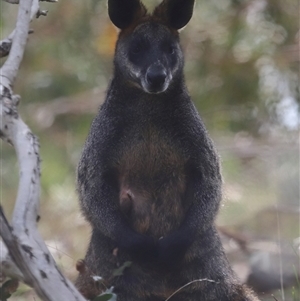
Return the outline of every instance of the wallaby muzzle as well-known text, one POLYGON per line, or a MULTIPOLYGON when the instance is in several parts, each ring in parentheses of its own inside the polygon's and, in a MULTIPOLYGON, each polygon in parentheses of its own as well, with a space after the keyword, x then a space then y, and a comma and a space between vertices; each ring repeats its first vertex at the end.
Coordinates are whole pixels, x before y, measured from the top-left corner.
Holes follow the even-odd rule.
POLYGON ((168 73, 164 66, 160 64, 152 64, 147 70, 144 79, 142 79, 142 86, 145 92, 150 93, 160 93, 166 91, 169 85, 171 79, 171 75, 168 76, 168 73))

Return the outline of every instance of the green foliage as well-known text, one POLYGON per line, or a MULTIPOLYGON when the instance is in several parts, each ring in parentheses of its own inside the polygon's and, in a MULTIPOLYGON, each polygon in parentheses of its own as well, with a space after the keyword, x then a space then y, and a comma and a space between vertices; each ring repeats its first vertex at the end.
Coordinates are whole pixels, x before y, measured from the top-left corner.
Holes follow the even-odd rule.
MULTIPOLYGON (((113 287, 111 287, 92 300, 93 301, 116 301, 117 299, 117 295, 113 293, 113 287)), ((132 262, 128 261, 122 265, 122 266, 117 269, 114 270, 112 277, 116 277, 124 275, 123 274, 125 269, 131 266, 132 262)), ((101 277, 97 276, 95 276, 94 279, 95 281, 101 281, 102 279, 101 277), (99 277, 99 280, 98 279, 99 277)))
POLYGON ((132 264, 132 262, 128 261, 126 262, 119 268, 115 270, 114 271, 113 275, 114 277, 123 275, 125 269, 131 266, 132 264))
POLYGON ((92 300, 94 301, 117 301, 117 295, 113 293, 113 288, 109 288, 111 289, 108 289, 100 295, 96 297, 96 298, 92 300))
MULTIPOLYGON (((94 299, 91 301, 116 301, 117 299, 117 295, 113 293, 113 287, 111 287, 104 292, 102 293, 94 299)), ((123 274, 125 269, 131 266, 132 262, 128 261, 127 261, 119 268, 114 270, 112 277, 116 277, 124 275, 123 274)))

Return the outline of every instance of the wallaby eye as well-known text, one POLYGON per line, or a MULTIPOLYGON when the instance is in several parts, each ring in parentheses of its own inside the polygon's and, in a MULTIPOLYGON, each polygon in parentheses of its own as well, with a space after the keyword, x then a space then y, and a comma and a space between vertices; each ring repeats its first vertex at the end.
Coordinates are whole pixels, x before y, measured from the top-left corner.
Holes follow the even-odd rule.
POLYGON ((136 40, 132 42, 130 49, 129 48, 130 53, 135 54, 139 54, 147 50, 148 46, 148 43, 146 41, 142 40, 136 40))
POLYGON ((130 52, 133 54, 138 54, 142 52, 142 47, 138 46, 140 45, 136 45, 130 49, 130 52))

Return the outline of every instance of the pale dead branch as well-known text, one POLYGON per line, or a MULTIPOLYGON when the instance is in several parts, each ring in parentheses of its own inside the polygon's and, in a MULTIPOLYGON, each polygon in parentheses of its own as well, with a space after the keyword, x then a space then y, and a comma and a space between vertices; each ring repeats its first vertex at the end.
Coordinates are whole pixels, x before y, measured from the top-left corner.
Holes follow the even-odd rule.
POLYGON ((19 4, 19 0, 2 0, 5 2, 12 4, 19 4))
POLYGON ((1 244, 2 252, 0 264, 3 273, 8 277, 17 278, 33 287, 39 296, 46 301, 73 300, 83 301, 84 299, 69 280, 62 275, 39 233, 36 226, 39 216, 40 174, 39 143, 37 139, 18 114, 17 107, 20 98, 13 94, 12 88, 23 56, 29 30, 29 24, 33 16, 39 11, 39 0, 21 0, 20 3, 17 24, 12 39, 11 49, 8 58, 0 70, 0 137, 12 145, 16 150, 20 171, 19 187, 11 224, 7 222, 1 207, 0 214, 0 233, 6 248, 1 244))
MULTIPOLYGON (((4 57, 8 55, 11 49, 12 43, 15 33, 16 29, 11 32, 11 33, 8 37, 0 41, 0 57, 4 57)), ((33 0, 30 12, 30 20, 33 20, 34 17, 39 18, 42 14, 42 16, 46 16, 48 11, 46 10, 40 10, 39 4, 39 0, 33 0)), ((11 4, 19 4, 19 0, 2 0, 11 4)), ((44 0, 42 1, 51 2, 58 2, 55 0, 44 0)), ((30 33, 29 26, 28 27, 28 33, 30 33)), ((18 15, 18 19, 19 21, 19 17, 18 15)))

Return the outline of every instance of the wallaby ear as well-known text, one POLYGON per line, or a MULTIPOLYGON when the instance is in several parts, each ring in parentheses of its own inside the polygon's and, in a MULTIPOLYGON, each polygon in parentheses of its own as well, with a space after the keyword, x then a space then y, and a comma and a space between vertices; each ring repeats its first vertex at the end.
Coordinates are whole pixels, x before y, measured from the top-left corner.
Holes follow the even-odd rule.
POLYGON ((194 7, 195 0, 165 0, 155 8, 153 15, 159 18, 169 26, 174 29, 178 30, 184 27, 190 20, 192 16, 194 7))
POLYGON ((110 19, 114 25, 120 29, 123 29, 129 26, 133 22, 137 19, 143 16, 147 13, 146 9, 142 3, 138 0, 108 0, 108 12, 110 19))

